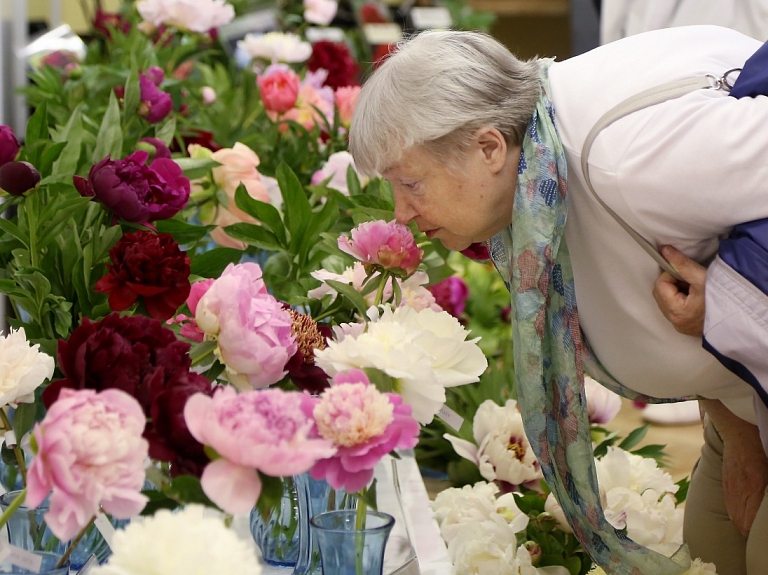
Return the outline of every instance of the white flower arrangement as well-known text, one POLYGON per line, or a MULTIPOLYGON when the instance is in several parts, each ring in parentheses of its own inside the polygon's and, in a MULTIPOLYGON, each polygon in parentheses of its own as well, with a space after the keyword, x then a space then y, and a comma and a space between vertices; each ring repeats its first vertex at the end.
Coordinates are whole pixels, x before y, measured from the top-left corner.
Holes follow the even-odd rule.
POLYGON ((204 516, 204 507, 197 505, 190 505, 177 512, 162 510, 140 522, 134 521, 115 534, 112 543, 113 552, 106 564, 94 568, 89 574, 94 575, 210 575, 215 573, 245 575, 259 575, 262 571, 252 545, 238 537, 234 531, 226 527, 220 517, 204 516))

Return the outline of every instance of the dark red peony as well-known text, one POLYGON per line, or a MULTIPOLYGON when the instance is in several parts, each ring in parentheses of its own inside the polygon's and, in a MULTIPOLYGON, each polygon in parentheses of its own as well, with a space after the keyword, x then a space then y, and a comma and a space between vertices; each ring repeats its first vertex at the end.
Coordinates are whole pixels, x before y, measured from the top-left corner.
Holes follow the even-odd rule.
POLYGON ((346 44, 327 41, 319 41, 314 43, 312 55, 307 63, 309 70, 314 72, 319 69, 324 69, 329 73, 324 83, 335 90, 342 87, 359 85, 360 67, 352 56, 346 44))
POLYGON ((171 318, 188 297, 190 290, 190 259, 170 234, 158 234, 148 231, 139 231, 134 233, 126 233, 110 251, 111 264, 107 265, 109 273, 98 281, 95 286, 97 292, 108 294, 110 308, 114 311, 123 311, 131 307, 140 296, 150 317, 163 321, 171 318))
POLYGON ((437 304, 445 311, 449 313, 456 318, 460 318, 465 308, 467 300, 469 296, 469 289, 466 283, 462 278, 456 276, 452 276, 426 288, 434 295, 437 304))
POLYGON ((473 260, 480 261, 485 261, 490 259, 490 254, 488 249, 485 243, 473 243, 468 247, 461 251, 460 253, 473 260))

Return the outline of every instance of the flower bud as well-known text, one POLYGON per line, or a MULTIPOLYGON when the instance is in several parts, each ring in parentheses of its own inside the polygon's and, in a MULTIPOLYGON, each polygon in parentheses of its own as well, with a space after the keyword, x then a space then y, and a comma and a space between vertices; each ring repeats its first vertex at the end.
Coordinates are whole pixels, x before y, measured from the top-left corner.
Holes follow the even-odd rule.
POLYGON ((531 563, 534 567, 540 562, 543 552, 541 545, 534 541, 530 540, 524 543, 524 546, 529 553, 531 557, 531 563))
POLYGON ((0 125, 0 166, 12 161, 15 159, 20 149, 20 145, 11 128, 6 125, 0 125))
POLYGON ((217 97, 216 91, 210 86, 204 86, 202 89, 202 99, 204 104, 209 105, 213 104, 216 101, 217 97))
POLYGON ((13 161, 5 164, 0 167, 0 187, 11 195, 20 196, 37 185, 40 181, 41 177, 36 168, 30 163, 21 161, 17 162, 13 161))

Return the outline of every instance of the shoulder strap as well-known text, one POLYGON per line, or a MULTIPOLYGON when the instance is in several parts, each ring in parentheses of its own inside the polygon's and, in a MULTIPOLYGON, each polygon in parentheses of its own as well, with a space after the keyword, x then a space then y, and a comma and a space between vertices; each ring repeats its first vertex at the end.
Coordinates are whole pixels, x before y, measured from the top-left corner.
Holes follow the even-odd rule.
POLYGON ((722 87, 722 81, 711 75, 705 75, 666 83, 636 94, 620 103, 604 114, 596 123, 587 136, 582 149, 581 160, 582 171, 588 188, 592 196, 651 257, 667 272, 678 280, 683 280, 674 268, 661 256, 656 248, 636 231, 615 212, 597 195, 591 182, 588 159, 593 143, 601 131, 616 121, 634 112, 684 95, 697 89, 722 87))

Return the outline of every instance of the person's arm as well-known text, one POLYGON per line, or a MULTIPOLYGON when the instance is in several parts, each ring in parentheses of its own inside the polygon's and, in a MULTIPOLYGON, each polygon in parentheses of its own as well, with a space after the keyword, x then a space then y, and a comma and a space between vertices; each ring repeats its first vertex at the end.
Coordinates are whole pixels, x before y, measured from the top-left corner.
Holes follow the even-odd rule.
POLYGON ((768 460, 760 439, 757 426, 741 419, 728 410, 720 401, 708 399, 699 399, 701 409, 710 420, 721 437, 724 445, 722 475, 725 506, 730 519, 741 533, 746 537, 749 532, 768 485, 768 460))
POLYGON ((700 337, 703 333, 704 324, 706 268, 686 256, 678 250, 671 246, 663 246, 660 251, 663 257, 672 264, 687 284, 683 284, 664 271, 655 282, 653 290, 653 295, 661 312, 679 333, 700 337))

